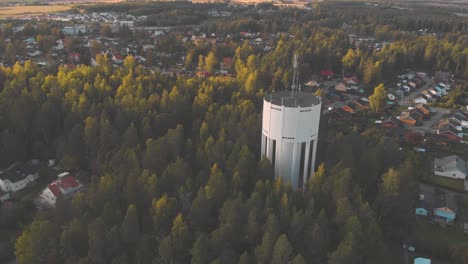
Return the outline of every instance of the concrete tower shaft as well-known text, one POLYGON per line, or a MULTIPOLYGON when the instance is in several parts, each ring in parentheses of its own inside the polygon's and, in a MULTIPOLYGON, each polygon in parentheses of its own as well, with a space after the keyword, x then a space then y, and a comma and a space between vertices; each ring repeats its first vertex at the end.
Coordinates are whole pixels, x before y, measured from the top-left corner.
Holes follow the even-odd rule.
POLYGON ((262 130, 261 155, 267 157, 273 165, 276 177, 282 177, 284 182, 289 182, 294 189, 301 187, 308 179, 315 169, 316 152, 321 109, 321 102, 320 98, 312 94, 299 91, 282 91, 269 94, 265 96, 263 107, 262 130))

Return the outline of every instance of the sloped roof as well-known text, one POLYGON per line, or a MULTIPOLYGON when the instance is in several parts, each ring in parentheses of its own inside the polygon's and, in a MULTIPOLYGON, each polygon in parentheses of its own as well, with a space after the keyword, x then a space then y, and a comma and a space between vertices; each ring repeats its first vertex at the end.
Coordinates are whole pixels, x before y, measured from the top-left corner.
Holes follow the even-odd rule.
POLYGON ((55 197, 58 197, 62 195, 65 195, 70 192, 82 186, 73 176, 67 176, 50 183, 48 187, 55 197))
POLYGON ((431 264, 431 260, 426 258, 415 258, 414 260, 414 264, 431 264))
POLYGON ((442 167, 445 171, 451 171, 456 170, 460 171, 466 175, 467 173, 467 162, 456 155, 451 155, 453 156, 448 156, 440 159, 438 158, 435 159, 434 164, 437 168, 438 166, 442 167))

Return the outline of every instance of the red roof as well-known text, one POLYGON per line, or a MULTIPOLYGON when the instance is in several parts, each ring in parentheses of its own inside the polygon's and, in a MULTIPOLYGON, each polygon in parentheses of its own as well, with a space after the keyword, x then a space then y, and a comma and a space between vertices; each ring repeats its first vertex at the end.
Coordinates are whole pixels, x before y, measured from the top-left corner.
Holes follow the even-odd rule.
POLYGON ((223 63, 229 66, 230 64, 231 66, 232 60, 233 59, 225 57, 224 59, 223 57, 223 63))
POLYGON ((61 195, 63 190, 63 193, 67 193, 69 189, 73 189, 78 188, 81 184, 72 176, 68 176, 61 179, 55 181, 51 183, 48 187, 54 195, 55 196, 57 197, 61 195))
POLYGON ((56 182, 49 184, 48 188, 50 189, 50 190, 54 195, 56 197, 60 196, 61 194, 59 187, 54 183, 56 182))
POLYGON ((333 71, 331 70, 321 70, 320 73, 322 76, 328 77, 333 75, 333 71))

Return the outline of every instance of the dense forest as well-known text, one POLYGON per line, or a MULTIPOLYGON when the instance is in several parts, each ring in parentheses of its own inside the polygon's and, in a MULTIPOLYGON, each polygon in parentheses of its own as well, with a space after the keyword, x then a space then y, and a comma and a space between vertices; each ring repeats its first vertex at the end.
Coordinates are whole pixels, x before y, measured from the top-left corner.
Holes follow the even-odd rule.
POLYGON ((66 170, 86 169, 89 173, 87 190, 70 201, 60 201, 55 210, 38 213, 33 222, 19 238, 16 244, 16 253, 20 263, 207 263, 284 263, 291 261, 298 263, 374 263, 385 249, 385 241, 402 241, 411 226, 411 200, 415 194, 416 162, 413 157, 400 154, 396 143, 372 129, 363 133, 333 134, 323 140, 332 140, 321 152, 326 161, 303 191, 295 191, 273 178, 271 164, 258 158, 259 109, 262 91, 249 91, 240 80, 217 78, 205 79, 169 79, 135 66, 131 57, 127 57, 124 68, 112 70, 103 60, 100 67, 81 66, 74 69, 61 68, 56 75, 45 75, 30 63, 0 71, 4 85, 1 95, 2 123, 2 165, 32 157, 48 158, 57 157, 66 170))
MULTIPOLYGON (((257 27, 262 34, 270 34, 287 25, 287 31, 268 52, 258 50, 247 41, 236 40, 221 47, 184 45, 172 34, 162 40, 166 49, 174 48, 174 42, 187 54, 184 67, 212 71, 225 56, 233 57, 234 78, 217 76, 206 78, 164 75, 136 64, 134 56, 127 56, 122 67, 113 67, 106 56, 96 55, 97 67, 88 66, 41 68, 29 61, 0 69, 0 167, 33 158, 56 159, 65 171, 80 172, 80 180, 86 184, 86 190, 69 200, 59 200, 55 209, 35 212, 31 205, 22 203, 0 208, 0 231, 15 229, 19 232, 0 237, 0 261, 8 259, 13 249, 20 264, 39 263, 321 263, 339 264, 395 262, 389 248, 398 248, 409 238, 414 224, 413 207, 418 192, 416 180, 422 176, 422 158, 399 148, 399 140, 378 129, 353 126, 340 130, 328 125, 326 116, 322 121, 319 143, 319 162, 317 171, 302 190, 295 191, 274 177, 271 164, 259 155, 262 98, 268 91, 285 89, 291 83, 291 55, 299 53, 301 78, 305 79, 324 68, 358 75, 370 90, 407 67, 420 67, 431 71, 448 70, 461 77, 467 77, 468 36, 459 32, 447 33, 441 36, 423 36, 386 27, 378 16, 365 23, 350 11, 340 11, 344 15, 331 18, 326 5, 314 15, 291 9, 280 10, 282 15, 260 20, 239 17, 202 26, 209 32, 223 33, 243 27, 257 27), (376 37, 393 40, 392 44, 379 51, 350 46, 341 22, 349 16, 355 16, 347 22, 352 27, 371 24, 376 37), (296 17, 293 22, 287 16, 296 17)), ((457 247, 440 249, 436 254, 459 263, 468 263, 468 251, 465 244, 457 247)), ((44 30, 54 31, 53 25, 44 30)), ((434 25, 446 22, 435 20, 434 25)))

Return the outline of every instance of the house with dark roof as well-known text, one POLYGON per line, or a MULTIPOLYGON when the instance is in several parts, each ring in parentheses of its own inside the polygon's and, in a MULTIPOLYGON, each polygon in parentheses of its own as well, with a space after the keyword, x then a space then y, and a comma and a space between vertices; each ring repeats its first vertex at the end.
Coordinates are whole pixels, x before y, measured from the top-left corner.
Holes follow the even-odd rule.
POLYGON ((416 109, 411 110, 411 113, 418 117, 418 120, 423 120, 426 116, 423 111, 420 111, 422 110, 416 108, 416 109))
POLYGON ((460 126, 460 123, 457 121, 453 119, 449 118, 443 118, 438 121, 437 121, 433 127, 435 129, 441 129, 445 128, 449 126, 455 128, 453 129, 457 129, 458 126, 460 126))
POLYGON ((8 168, 4 170, 0 171, 0 189, 6 192, 16 192, 21 190, 25 188, 39 178, 38 170, 39 168, 39 160, 32 160, 22 164, 20 163, 15 163, 8 168))
POLYGON ((418 122, 420 118, 412 112, 403 112, 400 116, 400 121, 405 124, 410 125, 416 125, 418 122))
POLYGON ((385 119, 382 123, 382 127, 387 128, 396 128, 401 126, 402 124, 402 122, 398 119, 394 117, 389 117, 391 118, 385 119))
POLYGON ((368 99, 366 98, 360 98, 354 102, 360 109, 369 109, 370 107, 370 103, 368 99))
POLYGON ((75 177, 71 175, 67 172, 65 172, 58 175, 58 179, 49 184, 41 193, 38 200, 39 200, 40 204, 46 207, 50 208, 55 207, 58 198, 67 199, 72 197, 76 192, 81 191, 84 187, 75 177))
POLYGON ((350 120, 352 118, 351 113, 347 112, 341 108, 337 108, 337 109, 331 111, 330 113, 330 117, 331 119, 346 120, 350 120))
POLYGON ((459 110, 455 110, 457 111, 452 112, 451 117, 453 119, 460 123, 463 126, 468 126, 468 113, 464 111, 459 110))
POLYGON ((457 141, 460 140, 459 134, 457 130, 452 127, 448 126, 445 126, 437 130, 436 131, 437 134, 451 140, 457 141))
POLYGON ((416 104, 414 107, 422 112, 425 116, 429 116, 431 112, 431 111, 430 107, 426 104, 416 104))

